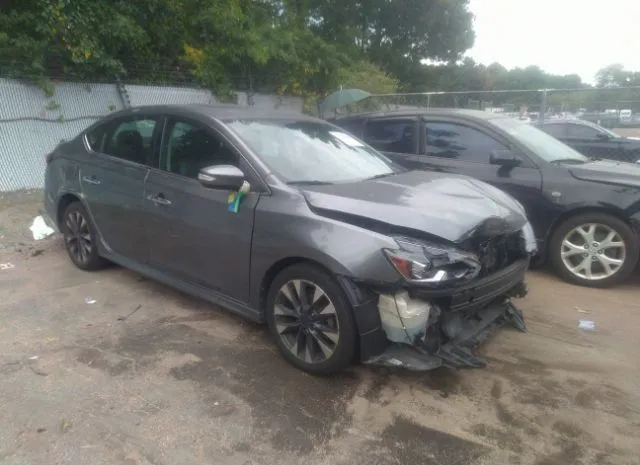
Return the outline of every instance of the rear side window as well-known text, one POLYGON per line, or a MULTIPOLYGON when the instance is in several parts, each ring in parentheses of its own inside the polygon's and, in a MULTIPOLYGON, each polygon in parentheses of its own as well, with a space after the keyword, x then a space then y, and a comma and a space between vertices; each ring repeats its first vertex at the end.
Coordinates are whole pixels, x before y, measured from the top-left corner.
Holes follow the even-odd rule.
POLYGON ((364 140, 373 147, 381 151, 401 153, 415 153, 415 140, 415 121, 412 119, 399 119, 377 120, 371 120, 367 122, 364 133, 364 140))
POLYGON ((90 131, 86 135, 86 139, 89 146, 92 151, 97 152, 102 152, 103 150, 104 139, 105 133, 105 129, 104 125, 97 127, 90 131))
POLYGON ((426 124, 426 154, 432 156, 455 159, 466 161, 484 163, 490 163, 490 157, 493 152, 499 150, 509 150, 506 146, 489 135, 484 133, 477 129, 462 125, 453 123, 448 123, 430 122, 426 124))
POLYGON ((549 125, 544 125, 539 128, 551 136, 558 138, 566 137, 566 125, 562 124, 553 124, 549 125))
POLYGON ((121 159, 147 165, 152 163, 153 157, 153 135, 158 120, 155 118, 136 116, 117 120, 111 123, 110 128, 106 132, 101 152, 121 159))

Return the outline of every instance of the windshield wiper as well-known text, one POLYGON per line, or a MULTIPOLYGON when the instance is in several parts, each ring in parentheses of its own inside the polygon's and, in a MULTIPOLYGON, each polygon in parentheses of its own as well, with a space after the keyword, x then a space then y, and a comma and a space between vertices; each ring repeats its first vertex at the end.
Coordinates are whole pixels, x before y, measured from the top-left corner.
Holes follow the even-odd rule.
POLYGON ((587 162, 584 160, 571 158, 567 158, 565 159, 559 159, 553 160, 549 163, 555 163, 553 164, 560 163, 564 163, 583 164, 587 162))
POLYGON ((312 180, 301 180, 297 181, 293 181, 287 182, 287 185, 305 185, 309 186, 318 185, 329 185, 333 183, 331 183, 326 181, 312 180))
POLYGON ((366 180, 372 180, 390 176, 391 176, 398 173, 395 172, 391 172, 387 173, 384 173, 373 176, 365 179, 366 180))

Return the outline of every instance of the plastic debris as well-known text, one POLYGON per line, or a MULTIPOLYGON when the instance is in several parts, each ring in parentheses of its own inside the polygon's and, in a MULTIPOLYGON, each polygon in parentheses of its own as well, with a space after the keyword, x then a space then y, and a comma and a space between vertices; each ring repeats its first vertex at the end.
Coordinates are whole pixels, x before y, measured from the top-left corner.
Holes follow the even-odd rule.
POLYGON ((591 320, 579 320, 578 324, 578 328, 581 329, 585 331, 595 331, 596 327, 595 322, 591 320))
POLYGON ((35 355, 31 357, 29 357, 29 360, 36 360, 40 357, 39 356, 35 355))
POLYGON ((56 232, 52 228, 48 226, 42 216, 37 216, 33 221, 29 229, 30 229, 33 235, 34 240, 40 240, 50 236, 56 232))
POLYGON ((85 299, 85 303, 88 304, 95 304, 97 301, 94 299, 90 297, 86 297, 85 299))
POLYGON ((590 313, 589 311, 581 309, 581 308, 576 306, 574 307, 577 312, 586 314, 590 313))
POLYGON ((60 422, 60 431, 61 433, 65 433, 70 430, 72 426, 72 422, 69 420, 63 418, 60 422))
POLYGON ((0 270, 6 270, 15 268, 15 265, 11 263, 7 262, 8 263, 0 263, 0 270))

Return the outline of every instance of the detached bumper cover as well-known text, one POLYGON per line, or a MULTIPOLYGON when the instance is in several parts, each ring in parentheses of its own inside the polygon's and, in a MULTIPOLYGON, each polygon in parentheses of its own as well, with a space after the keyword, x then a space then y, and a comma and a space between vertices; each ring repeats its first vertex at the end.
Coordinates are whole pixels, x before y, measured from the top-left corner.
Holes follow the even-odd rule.
POLYGON ((511 297, 523 297, 528 293, 524 281, 529 260, 522 260, 489 277, 457 290, 409 290, 415 297, 443 304, 440 317, 434 324, 437 334, 448 334, 438 346, 427 346, 430 341, 428 333, 424 344, 418 343, 413 345, 392 343, 388 341, 384 349, 369 357, 362 357, 363 363, 399 367, 417 371, 431 370, 443 366, 454 368, 481 368, 486 366, 486 362, 473 354, 473 350, 497 329, 506 324, 526 333, 526 326, 522 312, 511 303, 511 297))
POLYGON ((505 302, 489 305, 475 314, 478 319, 474 326, 461 332, 458 337, 447 342, 436 351, 431 354, 421 347, 398 344, 392 345, 381 354, 365 361, 364 363, 400 367, 416 371, 425 371, 444 366, 452 368, 482 368, 486 366, 486 362, 471 352, 480 344, 494 331, 505 324, 509 324, 520 331, 527 332, 522 312, 509 301, 505 302))

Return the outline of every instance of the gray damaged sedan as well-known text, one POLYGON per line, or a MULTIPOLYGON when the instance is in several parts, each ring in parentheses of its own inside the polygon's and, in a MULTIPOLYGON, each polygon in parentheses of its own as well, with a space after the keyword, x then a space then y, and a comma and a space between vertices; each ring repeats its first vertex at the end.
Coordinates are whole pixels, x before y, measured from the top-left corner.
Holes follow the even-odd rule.
POLYGON ((381 154, 332 124, 305 116, 255 112, 236 108, 187 105, 140 107, 115 113, 97 122, 70 141, 62 142, 46 158, 45 204, 50 223, 61 231, 71 261, 82 270, 97 270, 111 261, 259 322, 266 322, 283 357, 299 369, 318 374, 332 373, 358 361, 425 370, 440 367, 483 367, 485 362, 471 352, 495 328, 506 322, 524 332, 523 316, 510 299, 526 295, 525 274, 535 242, 522 206, 510 196, 479 180, 443 173, 403 170, 381 154))

